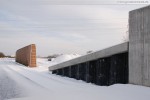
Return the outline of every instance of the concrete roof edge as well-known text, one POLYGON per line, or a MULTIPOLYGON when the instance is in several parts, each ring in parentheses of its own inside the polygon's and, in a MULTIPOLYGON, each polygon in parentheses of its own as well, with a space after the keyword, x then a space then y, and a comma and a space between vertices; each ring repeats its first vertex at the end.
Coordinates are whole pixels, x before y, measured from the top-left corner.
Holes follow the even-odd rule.
POLYGON ((85 55, 71 60, 57 64, 57 65, 50 66, 49 69, 50 71, 53 70, 66 67, 69 66, 81 63, 88 61, 97 60, 95 59, 107 57, 115 54, 120 53, 127 52, 128 50, 128 44, 130 43, 126 42, 124 43, 122 43, 108 48, 98 51, 85 55))

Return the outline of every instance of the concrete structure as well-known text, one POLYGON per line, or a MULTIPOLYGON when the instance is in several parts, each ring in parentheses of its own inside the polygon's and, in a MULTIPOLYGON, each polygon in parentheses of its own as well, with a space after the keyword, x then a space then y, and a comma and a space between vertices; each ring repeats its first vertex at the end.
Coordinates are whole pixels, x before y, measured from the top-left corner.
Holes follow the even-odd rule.
POLYGON ((96 59, 108 57, 116 54, 123 53, 128 51, 128 42, 120 44, 119 45, 113 46, 109 48, 107 48, 103 50, 98 51, 93 53, 91 53, 87 55, 82 56, 68 61, 62 63, 49 67, 49 69, 50 71, 65 67, 73 65, 80 63, 81 63, 94 60, 96 59))
POLYGON ((117 83, 129 83, 133 84, 146 86, 150 86, 150 6, 134 10, 129 12, 129 49, 128 47, 128 43, 125 43, 109 48, 90 54, 71 60, 51 67, 49 67, 49 70, 56 74, 70 77, 83 80, 85 81, 94 83, 100 85, 109 85, 117 83), (128 59, 129 61, 129 66, 128 63, 128 59))
POLYGON ((126 43, 120 44, 106 49, 89 54, 72 60, 56 65, 49 67, 49 70, 53 72, 52 73, 56 74, 73 78, 78 79, 85 80, 83 81, 94 83, 98 85, 111 85, 117 83, 128 83, 128 42, 126 43))
POLYGON ((17 49, 16 56, 16 62, 20 63, 26 66, 32 67, 36 67, 36 48, 35 44, 31 44, 31 45, 24 47, 18 50, 17 49))
POLYGON ((129 83, 141 85, 148 86, 150 86, 150 6, 146 6, 148 7, 141 8, 136 10, 130 11, 129 16, 129 41, 130 39, 129 46, 129 83))

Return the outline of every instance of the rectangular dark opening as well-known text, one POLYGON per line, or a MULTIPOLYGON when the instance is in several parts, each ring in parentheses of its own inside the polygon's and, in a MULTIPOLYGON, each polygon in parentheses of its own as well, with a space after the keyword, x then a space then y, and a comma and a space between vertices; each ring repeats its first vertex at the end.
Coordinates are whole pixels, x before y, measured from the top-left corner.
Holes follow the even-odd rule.
POLYGON ((121 83, 124 84, 128 83, 128 52, 124 53, 123 53, 111 56, 111 61, 110 76, 110 85, 117 83, 121 83))
POLYGON ((78 67, 79 75, 79 79, 82 80, 86 81, 86 63, 82 63, 78 65, 79 69, 78 67))
POLYGON ((57 74, 57 72, 58 71, 54 70, 53 69, 52 74, 57 74))
POLYGON ((97 60, 93 60, 95 61, 90 61, 89 64, 89 81, 92 83, 96 83, 96 72, 97 60))
POLYGON ((96 77, 97 79, 96 84, 99 85, 104 86, 102 85, 106 86, 109 85, 109 76, 110 72, 109 74, 110 68, 110 59, 108 56, 107 58, 103 58, 98 60, 97 63, 97 68, 95 69, 97 69, 96 73, 97 73, 96 77))
POLYGON ((63 75, 63 69, 58 69, 57 72, 58 75, 63 75))
POLYGON ((71 65, 71 78, 76 78, 77 72, 77 65, 73 65, 72 67, 71 65))
POLYGON ((69 77, 69 67, 65 67, 64 69, 63 67, 64 72, 64 76, 65 76, 69 77))

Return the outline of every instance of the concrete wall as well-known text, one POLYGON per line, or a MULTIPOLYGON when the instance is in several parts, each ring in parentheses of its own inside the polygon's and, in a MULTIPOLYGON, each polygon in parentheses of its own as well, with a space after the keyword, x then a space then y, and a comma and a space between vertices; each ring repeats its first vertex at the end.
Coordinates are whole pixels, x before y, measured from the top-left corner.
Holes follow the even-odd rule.
POLYGON ((106 49, 102 50, 74 59, 49 67, 49 70, 52 71, 53 74, 55 74, 68 77, 77 79, 103 86, 108 86, 113 84, 120 83, 124 84, 128 83, 128 41, 127 43, 123 43, 106 49))
POLYGON ((59 64, 49 67, 49 69, 50 71, 65 67, 81 63, 93 60, 100 58, 108 57, 112 55, 114 55, 120 53, 127 52, 128 50, 128 42, 127 42, 125 43, 124 43, 114 46, 107 48, 103 50, 98 51, 84 56, 73 59, 59 64))
POLYGON ((75 65, 63 67, 55 70, 52 70, 52 74, 55 74, 68 77, 78 79, 76 80, 81 80, 92 83, 102 86, 108 86, 113 84, 120 83, 124 84, 128 83, 128 52, 124 52, 124 53, 115 54, 108 57, 101 58, 90 61, 89 61, 82 63, 76 63, 75 65))
POLYGON ((150 6, 143 8, 131 11, 130 10, 129 17, 129 83, 135 84, 139 85, 150 86, 150 6))
POLYGON ((59 70, 64 69, 65 72, 65 68, 69 66, 74 66, 74 65, 90 61, 100 58, 108 57, 112 55, 121 53, 122 52, 129 52, 129 78, 129 83, 133 84, 146 86, 150 86, 150 6, 148 6, 146 7, 134 10, 129 12, 129 51, 128 50, 128 43, 124 43, 119 45, 114 46, 110 48, 109 48, 83 56, 69 61, 49 67, 49 70, 54 72, 54 73, 58 72, 54 70, 59 70))
POLYGON ((35 44, 31 44, 31 45, 24 47, 16 51, 16 62, 20 63, 26 66, 32 67, 36 67, 36 48, 35 44))

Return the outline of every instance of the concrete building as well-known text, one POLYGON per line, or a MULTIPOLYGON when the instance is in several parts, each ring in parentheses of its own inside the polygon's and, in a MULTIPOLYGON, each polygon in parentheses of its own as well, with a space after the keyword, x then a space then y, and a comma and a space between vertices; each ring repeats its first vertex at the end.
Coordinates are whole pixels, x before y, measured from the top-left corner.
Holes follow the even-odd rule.
POLYGON ((16 56, 16 62, 17 62, 26 66, 32 67, 36 67, 36 48, 35 44, 31 44, 31 45, 24 47, 18 50, 17 49, 16 56))
POLYGON ((111 85, 117 83, 127 83, 146 86, 150 86, 150 6, 134 10, 129 12, 129 46, 128 43, 125 43, 108 48, 103 50, 86 55, 69 61, 49 67, 49 71, 52 71, 53 74, 56 74, 82 80, 100 85, 111 85))

